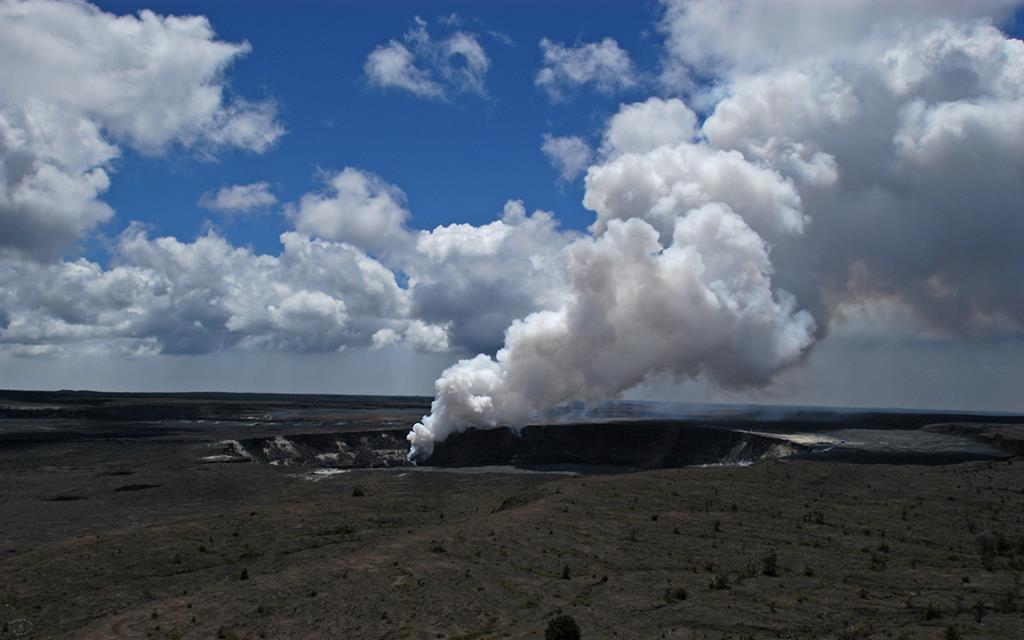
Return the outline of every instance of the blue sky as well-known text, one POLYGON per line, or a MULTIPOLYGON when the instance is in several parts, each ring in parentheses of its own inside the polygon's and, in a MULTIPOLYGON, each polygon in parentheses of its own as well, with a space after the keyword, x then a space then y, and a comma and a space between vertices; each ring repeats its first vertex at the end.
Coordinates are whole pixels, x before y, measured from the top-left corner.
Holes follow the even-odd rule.
MULTIPOLYGON (((495 217, 509 198, 523 199, 528 207, 555 211, 565 228, 583 229, 594 217, 581 206, 582 185, 563 183, 539 149, 543 133, 597 137, 620 102, 645 95, 643 88, 610 95, 584 88, 565 101, 553 103, 533 81, 542 60, 538 42, 544 37, 568 44, 613 36, 641 68, 653 69, 660 54, 660 41, 652 25, 661 10, 656 2, 623 3, 606 0, 592 3, 481 2, 296 2, 97 2, 98 7, 117 13, 134 13, 144 6, 158 13, 207 15, 221 40, 250 42, 253 50, 228 70, 230 91, 245 98, 274 100, 287 133, 270 152, 258 156, 241 150, 223 153, 205 162, 188 149, 153 158, 127 149, 106 199, 117 211, 117 218, 101 229, 105 235, 117 235, 131 219, 151 223, 155 233, 187 239, 204 232, 209 221, 234 241, 271 254, 279 250, 278 235, 290 225, 275 210, 257 217, 226 222, 195 204, 202 193, 232 184, 268 180, 282 202, 290 202, 318 186, 318 173, 352 166, 374 172, 404 190, 417 229, 455 222, 486 223, 495 217), (479 33, 493 64, 485 80, 488 95, 455 95, 447 102, 426 100, 404 92, 373 87, 366 81, 362 66, 370 50, 408 31, 417 15, 428 21, 429 30, 440 37, 454 30, 438 21, 453 14, 463 17, 463 29, 479 33), (486 34, 496 31, 510 40, 486 34)), ((102 259, 104 245, 93 242, 87 255, 102 259)))
POLYGON ((1017 0, 851 0, 847 2, 674 0, 567 2, 163 2, 0 0, 0 125, 0 386, 432 393, 437 379, 453 412, 483 422, 514 421, 562 402, 623 396, 746 402, 1024 409, 1011 381, 1024 364, 1024 261, 1019 250, 1024 196, 1024 5, 1017 0), (264 203, 237 213, 223 212, 230 198, 264 203))

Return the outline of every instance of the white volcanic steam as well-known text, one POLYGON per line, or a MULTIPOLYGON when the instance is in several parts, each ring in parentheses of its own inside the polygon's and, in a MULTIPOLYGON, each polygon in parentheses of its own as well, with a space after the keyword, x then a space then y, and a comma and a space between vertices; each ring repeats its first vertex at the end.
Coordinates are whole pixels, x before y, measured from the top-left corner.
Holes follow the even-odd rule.
POLYGON ((773 268, 766 239, 801 234, 805 225, 800 198, 792 182, 770 168, 748 162, 740 152, 716 149, 699 139, 696 115, 681 100, 652 98, 642 103, 624 106, 609 122, 601 151, 601 162, 588 170, 584 203, 598 214, 589 237, 571 242, 563 251, 564 307, 536 312, 513 323, 506 333, 505 346, 493 358, 483 355, 459 362, 441 375, 431 413, 409 433, 412 459, 431 455, 434 443, 465 427, 519 426, 560 404, 571 400, 598 401, 617 396, 656 373, 669 373, 681 378, 701 377, 729 388, 763 385, 779 370, 797 361, 813 341, 815 323, 809 312, 798 310, 793 295, 772 286, 773 268))
POLYGON ((653 99, 622 107, 608 124, 595 164, 587 170, 584 204, 597 215, 589 237, 573 241, 563 250, 563 303, 528 315, 507 328, 504 347, 492 358, 482 355, 458 362, 440 376, 431 413, 409 433, 412 458, 429 456, 435 443, 464 428, 518 427, 563 402, 611 399, 657 373, 699 379, 729 388, 761 385, 802 357, 846 307, 894 302, 941 336, 1019 336, 1024 326, 1024 266, 1019 243, 1024 234, 1024 65, 1024 42, 1006 37, 994 24, 1014 2, 851 2, 841 3, 669 0, 661 27, 667 38, 661 80, 668 92, 687 98, 653 99))
POLYGON ((796 360, 812 340, 814 322, 808 313, 795 310, 791 295, 772 292, 768 254, 763 241, 734 211, 717 202, 691 211, 677 219, 671 244, 663 249, 653 226, 639 219, 610 222, 604 235, 574 242, 566 250, 570 288, 568 304, 559 310, 537 312, 513 323, 506 333, 506 344, 493 360, 483 354, 450 367, 436 384, 438 393, 430 414, 410 432, 411 457, 430 456, 435 441, 444 439, 454 430, 471 426, 492 428, 503 425, 521 425, 537 414, 573 398, 592 402, 615 396, 656 372, 670 372, 680 376, 706 375, 728 386, 763 383, 777 370, 796 360))

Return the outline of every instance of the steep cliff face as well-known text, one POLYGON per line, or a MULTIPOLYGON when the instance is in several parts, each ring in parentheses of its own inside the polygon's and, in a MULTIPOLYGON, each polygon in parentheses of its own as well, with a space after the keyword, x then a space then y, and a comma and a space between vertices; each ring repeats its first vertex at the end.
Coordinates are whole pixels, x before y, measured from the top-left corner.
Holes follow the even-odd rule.
MULTIPOLYGON (((840 430, 817 433, 756 432, 751 428, 728 427, 667 420, 620 420, 588 423, 532 425, 517 431, 507 428, 465 430, 439 442, 430 458, 415 460, 415 464, 428 467, 462 467, 496 465, 608 472, 718 464, 747 464, 795 456, 809 459, 874 464, 952 464, 976 460, 1003 459, 1021 454, 1021 426, 955 424, 933 425, 923 429, 840 430)), ((410 466, 405 428, 366 431, 282 433, 219 441, 202 459, 207 462, 256 462, 276 466, 348 469, 410 466)))
POLYGON ((404 429, 367 432, 343 433, 303 433, 225 441, 218 443, 225 448, 221 455, 234 457, 236 462, 246 459, 278 466, 289 466, 296 465, 346 469, 351 468, 372 468, 406 466, 410 464, 406 459, 408 448, 404 429))
POLYGON ((667 421, 628 421, 611 423, 528 426, 517 433, 507 428, 487 430, 470 429, 453 435, 436 446, 433 455, 418 463, 429 466, 450 466, 495 464, 536 465, 591 465, 648 469, 722 463, 743 463, 790 455, 804 449, 798 445, 771 437, 712 427, 678 424, 667 421))
MULTIPOLYGON (((517 432, 507 428, 484 430, 472 429, 453 435, 437 446, 432 456, 416 463, 423 466, 446 467, 492 465, 555 466, 564 465, 632 469, 647 469, 723 463, 747 463, 790 455, 804 448, 772 437, 719 428, 679 424, 666 421, 629 421, 612 423, 529 426, 517 432)), ((246 461, 251 460, 276 466, 311 466, 341 468, 369 468, 406 466, 408 447, 404 430, 383 430, 363 433, 304 433, 223 441, 218 455, 207 457, 210 462, 246 461)))

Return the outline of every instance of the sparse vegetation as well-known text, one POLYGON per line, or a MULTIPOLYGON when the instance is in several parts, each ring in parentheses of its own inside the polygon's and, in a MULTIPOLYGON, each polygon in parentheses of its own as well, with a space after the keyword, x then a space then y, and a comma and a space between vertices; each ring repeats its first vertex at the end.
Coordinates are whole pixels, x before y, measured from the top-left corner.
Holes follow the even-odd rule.
POLYGON ((712 578, 708 587, 713 590, 727 590, 731 588, 730 582, 727 574, 721 573, 717 573, 712 578))
POLYGON ((823 511, 819 510, 808 510, 803 517, 803 522, 812 524, 821 525, 825 524, 825 516, 823 511))
POLYGON ((546 628, 544 636, 545 640, 580 640, 581 634, 579 627, 573 617, 567 614, 563 614, 555 617, 550 620, 546 628))
POLYGON ((975 621, 980 624, 983 620, 986 610, 983 600, 977 600, 973 608, 975 621))
POLYGON ((774 549, 769 549, 767 553, 762 558, 761 562, 762 566, 761 573, 766 576, 773 577, 779 577, 778 555, 774 549))
POLYGON ((881 554, 876 552, 872 552, 870 562, 870 569, 876 571, 884 571, 887 567, 887 559, 881 554))
POLYGON ((681 601, 686 600, 688 596, 687 590, 683 586, 679 586, 666 590, 665 598, 666 602, 681 601))

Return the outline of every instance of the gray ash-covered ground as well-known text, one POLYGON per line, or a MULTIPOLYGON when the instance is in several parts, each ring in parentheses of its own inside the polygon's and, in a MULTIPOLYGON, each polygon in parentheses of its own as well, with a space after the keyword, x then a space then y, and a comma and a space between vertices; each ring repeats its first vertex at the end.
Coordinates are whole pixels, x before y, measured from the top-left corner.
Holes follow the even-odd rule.
MULTIPOLYGON (((609 474, 524 473, 514 467, 414 468, 391 458, 403 431, 428 408, 426 399, 352 399, 335 397, 32 395, 4 393, 0 431, 0 638, 541 638, 548 619, 562 612, 574 616, 585 638, 1024 638, 1024 460, 1016 456, 1022 430, 1007 417, 932 416, 906 419, 912 430, 979 440, 999 453, 952 464, 899 464, 890 445, 880 464, 849 464, 794 448, 795 458, 768 457, 753 466, 705 466, 609 474), (264 445, 282 437, 299 455, 263 454, 264 445), (250 458, 230 453, 232 441, 242 443, 250 458)), ((704 429, 749 430, 786 434, 813 431, 807 424, 732 424, 702 419, 704 429)), ((516 451, 548 456, 576 432, 566 428, 516 451)), ((474 438, 506 436, 476 433, 442 455, 465 456, 474 438)), ((824 431, 861 433, 864 416, 824 431)), ((592 438, 588 461, 612 471, 592 438)), ((950 462, 948 447, 928 459, 911 456, 910 461, 950 462)), ((612 450, 623 446, 618 431, 605 435, 612 450)), ((548 460, 531 466, 551 470, 560 467, 548 460)), ((502 464, 506 459, 454 461, 502 464)))

